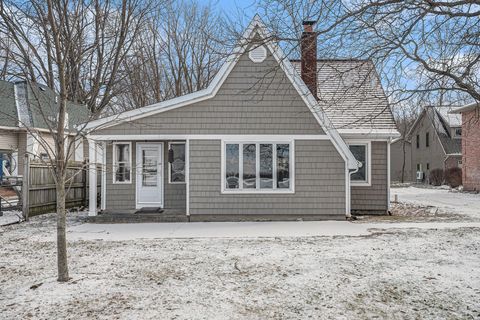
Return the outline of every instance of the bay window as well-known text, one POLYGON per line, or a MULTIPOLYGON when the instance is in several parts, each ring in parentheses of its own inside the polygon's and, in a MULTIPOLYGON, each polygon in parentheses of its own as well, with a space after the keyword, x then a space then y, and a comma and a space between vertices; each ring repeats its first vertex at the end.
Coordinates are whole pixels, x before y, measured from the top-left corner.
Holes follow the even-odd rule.
POLYGON ((223 191, 228 192, 293 192, 293 175, 292 166, 293 162, 292 149, 292 143, 280 143, 256 142, 248 143, 226 142, 223 146, 222 171, 223 187, 223 191))
POLYGON ((113 143, 113 183, 131 183, 131 143, 113 143))

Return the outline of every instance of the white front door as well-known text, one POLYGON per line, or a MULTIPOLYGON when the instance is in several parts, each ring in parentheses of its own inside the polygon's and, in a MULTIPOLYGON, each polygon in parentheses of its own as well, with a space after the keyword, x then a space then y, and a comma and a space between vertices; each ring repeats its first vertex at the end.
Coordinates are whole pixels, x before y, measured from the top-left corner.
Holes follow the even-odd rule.
POLYGON ((137 143, 136 154, 136 208, 138 209, 144 207, 163 207, 163 143, 137 143))

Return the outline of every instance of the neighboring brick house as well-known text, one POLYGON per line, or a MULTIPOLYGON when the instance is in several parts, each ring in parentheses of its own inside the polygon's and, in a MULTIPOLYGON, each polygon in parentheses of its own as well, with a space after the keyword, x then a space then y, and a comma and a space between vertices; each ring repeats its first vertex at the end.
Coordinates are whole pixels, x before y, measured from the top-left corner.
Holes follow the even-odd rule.
MULTIPOLYGON (((54 140, 49 129, 55 121, 58 111, 57 98, 54 92, 42 85, 25 81, 12 82, 0 81, 0 157, 2 165, 1 172, 6 174, 19 175, 23 174, 23 156, 26 152, 37 158, 45 158, 55 150, 54 140)), ((67 102, 67 118, 71 140, 74 136, 73 129, 75 125, 88 120, 88 109, 84 106, 67 102)), ((74 153, 72 150, 70 157, 77 161, 83 161, 87 152, 78 139, 74 153)))
MULTIPOLYGON (((410 156, 411 169, 410 181, 420 181, 428 183, 430 171, 434 169, 446 169, 454 167, 462 167, 461 144, 462 138, 461 117, 457 114, 449 113, 457 107, 445 106, 438 107, 430 106, 426 106, 418 117, 407 134, 407 141, 411 141, 411 148, 406 149, 408 153, 411 149, 410 155, 407 154, 406 157, 410 156), (417 174, 420 172, 420 180, 417 174)), ((395 172, 399 170, 397 162, 392 162, 391 172, 395 172)))
POLYGON ((457 109, 451 112, 457 114, 461 114, 462 118, 462 177, 464 189, 471 191, 480 191, 480 107, 479 103, 473 103, 457 109))

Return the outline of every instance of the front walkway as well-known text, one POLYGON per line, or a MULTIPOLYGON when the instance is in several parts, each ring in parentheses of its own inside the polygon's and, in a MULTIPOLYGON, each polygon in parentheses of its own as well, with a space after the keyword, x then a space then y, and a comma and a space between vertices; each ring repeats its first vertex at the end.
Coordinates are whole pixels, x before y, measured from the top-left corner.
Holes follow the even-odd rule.
POLYGON ((193 238, 275 238, 333 236, 361 236, 370 235, 380 230, 415 229, 446 229, 469 228, 480 228, 480 222, 432 223, 355 223, 343 221, 309 221, 307 222, 239 222, 175 223, 112 224, 83 224, 69 227, 67 236, 69 240, 95 240, 100 239, 110 241, 119 241, 139 239, 193 238))

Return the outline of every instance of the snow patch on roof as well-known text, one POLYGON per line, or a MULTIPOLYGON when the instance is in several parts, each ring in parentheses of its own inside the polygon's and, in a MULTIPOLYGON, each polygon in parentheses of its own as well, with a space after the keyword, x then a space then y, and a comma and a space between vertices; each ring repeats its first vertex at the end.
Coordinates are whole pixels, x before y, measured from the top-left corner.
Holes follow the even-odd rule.
POLYGON ((441 116, 447 123, 450 127, 459 127, 461 126, 462 120, 461 114, 453 113, 449 113, 454 111, 459 108, 457 107, 450 107, 452 106, 447 107, 441 106, 443 107, 435 107, 435 108, 439 113, 441 116))

